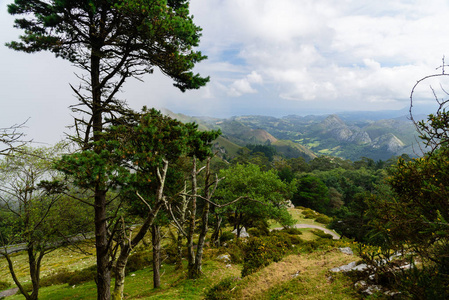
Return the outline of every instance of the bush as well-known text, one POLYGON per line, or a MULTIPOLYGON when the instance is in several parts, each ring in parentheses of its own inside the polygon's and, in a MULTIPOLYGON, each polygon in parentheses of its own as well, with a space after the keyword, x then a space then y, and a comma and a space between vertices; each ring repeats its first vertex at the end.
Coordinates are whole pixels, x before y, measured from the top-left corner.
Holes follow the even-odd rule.
POLYGON ((287 236, 287 234, 278 234, 280 233, 274 235, 260 238, 256 237, 250 237, 244 246, 244 256, 242 273, 242 277, 249 275, 257 271, 261 268, 266 266, 272 262, 279 262, 291 247, 291 240, 287 236))
POLYGON ((236 235, 234 233, 227 231, 225 232, 223 232, 220 237, 220 242, 221 244, 228 241, 232 240, 236 238, 236 235))
POLYGON ((314 211, 310 209, 306 209, 302 211, 303 216, 306 218, 311 219, 315 219, 317 216, 319 214, 314 211))
POLYGON ((1 281, 0 282, 0 291, 5 290, 11 287, 11 284, 9 282, 1 281))
POLYGON ((62 269, 55 273, 41 278, 40 283, 40 287, 46 287, 54 285, 64 284, 68 283, 70 279, 74 274, 74 272, 70 272, 70 271, 66 269, 62 269))
POLYGON ((138 250, 138 251, 129 256, 126 267, 125 272, 126 275, 132 272, 143 269, 148 266, 152 264, 152 252, 151 252, 147 250, 138 250))
POLYGON ((304 241, 302 239, 295 234, 291 234, 286 231, 282 230, 280 231, 273 231, 271 235, 274 236, 275 236, 284 241, 288 247, 290 247, 294 244, 295 245, 300 244, 304 241))
POLYGON ((269 230, 268 233, 264 230, 257 228, 249 228, 247 231, 247 232, 249 235, 250 236, 258 237, 265 236, 269 234, 269 230))
POLYGON ((243 262, 244 256, 244 251, 243 249, 244 245, 242 241, 240 240, 229 243, 226 248, 221 248, 226 250, 223 253, 227 253, 229 254, 231 258, 231 262, 235 264, 239 264, 243 262))
POLYGON ((204 300, 224 300, 231 299, 231 290, 236 283, 238 279, 238 278, 233 277, 229 277, 224 279, 215 285, 206 292, 204 300))
POLYGON ((77 271, 73 272, 68 282, 68 285, 72 286, 78 284, 94 280, 96 275, 96 265, 92 265, 94 266, 77 271))
POLYGON ((332 222, 332 218, 329 217, 325 215, 321 214, 319 216, 315 218, 315 221, 319 223, 326 224, 326 225, 331 223, 332 222))
POLYGON ((320 230, 315 229, 311 231, 313 232, 312 233, 321 238, 326 239, 333 239, 333 236, 330 234, 324 232, 320 230))
POLYGON ((285 228, 281 230, 281 232, 285 232, 291 235, 300 235, 302 234, 302 230, 301 232, 298 228, 290 227, 292 228, 285 228))

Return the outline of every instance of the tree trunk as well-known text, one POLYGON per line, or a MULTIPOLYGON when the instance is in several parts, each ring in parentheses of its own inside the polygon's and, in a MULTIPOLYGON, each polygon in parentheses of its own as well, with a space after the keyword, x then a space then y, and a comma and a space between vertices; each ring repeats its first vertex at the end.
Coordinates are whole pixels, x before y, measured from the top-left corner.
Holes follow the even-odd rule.
POLYGON ((26 297, 26 298, 30 300, 37 300, 38 298, 39 286, 39 264, 38 266, 39 261, 36 257, 34 252, 34 248, 32 246, 27 249, 28 255, 29 264, 31 281, 32 285, 32 291, 30 296, 26 297))
POLYGON ((124 294, 125 278, 125 273, 127 261, 129 257, 132 248, 128 245, 130 244, 128 243, 122 245, 120 252, 120 254, 116 262, 114 269, 115 281, 114 290, 112 295, 112 299, 115 300, 122 300, 124 297, 123 292, 124 294))
MULTIPOLYGON (((107 300, 111 299, 110 283, 111 277, 110 257, 109 256, 110 245, 108 244, 106 191, 102 176, 97 180, 94 190, 95 230, 96 243, 97 269, 96 281, 97 287, 97 300, 107 300)), ((100 140, 103 129, 103 124, 102 115, 103 111, 102 104, 102 94, 100 82, 100 56, 102 43, 98 39, 95 26, 92 26, 90 34, 92 41, 92 47, 90 60, 91 64, 90 74, 91 78, 92 108, 92 128, 93 140, 96 142, 100 140)), ((89 139, 89 132, 86 132, 85 140, 86 146, 89 139)), ((102 150, 96 145, 93 150, 98 153, 102 150)))
POLYGON ((201 226, 200 233, 198 240, 197 249, 194 267, 192 271, 190 272, 194 278, 199 278, 202 272, 202 262, 203 252, 205 241, 206 236, 208 228, 209 203, 207 202, 204 207, 202 218, 202 222, 201 226))
POLYGON ((183 256, 182 252, 183 246, 183 238, 184 234, 182 228, 178 227, 184 225, 186 221, 186 213, 188 208, 189 202, 185 194, 187 193, 187 184, 185 181, 182 198, 181 207, 179 210, 179 221, 177 226, 177 238, 176 245, 177 249, 176 256, 176 260, 175 265, 178 270, 183 268, 182 260, 183 256))
POLYGON ((195 274, 191 272, 193 272, 195 265, 195 254, 193 246, 193 242, 195 225, 196 212, 196 208, 197 198, 196 200, 197 191, 196 168, 196 158, 194 158, 193 161, 192 174, 191 172, 192 180, 192 194, 193 196, 191 202, 190 212, 191 212, 189 228, 187 239, 188 259, 188 278, 190 279, 195 278, 195 274))
POLYGON ((241 230, 243 226, 241 226, 242 213, 238 213, 237 222, 236 221, 236 226, 237 232, 236 230, 237 235, 236 233, 236 238, 238 239, 240 238, 241 230))
POLYGON ((6 259, 8 263, 8 267, 10 271, 10 273, 12 277, 14 282, 19 289, 22 294, 27 300, 29 299, 29 295, 28 294, 25 290, 23 286, 18 279, 15 272, 13 262, 11 259, 11 258, 5 249, 6 254, 2 254, 6 259))
POLYGON ((212 233, 211 239, 212 245, 214 245, 216 247, 220 247, 220 233, 221 223, 223 218, 217 214, 216 215, 216 222, 213 234, 212 233))
POLYGON ((179 232, 179 229, 178 232, 177 241, 176 248, 177 246, 175 267, 178 271, 179 270, 183 268, 182 259, 183 256, 182 251, 183 241, 183 237, 182 233, 179 232))
POLYGON ((113 298, 115 300, 123 299, 123 295, 125 279, 125 270, 128 258, 133 248, 143 239, 149 228, 153 226, 154 221, 159 211, 164 204, 163 194, 168 166, 168 161, 164 160, 164 163, 162 173, 158 170, 159 186, 157 192, 157 202, 152 210, 145 200, 137 192, 137 196, 148 206, 149 211, 147 217, 134 238, 124 236, 124 241, 120 249, 120 254, 116 262, 115 268, 114 270, 116 278, 114 289, 113 298))
MULTIPOLYGON (((206 236, 208 229, 208 222, 210 207, 210 203, 206 200, 203 208, 201 225, 200 232, 198 240, 196 257, 195 262, 194 268, 190 273, 196 278, 200 277, 202 268, 202 262, 203 252, 205 241, 206 236)), ((204 198, 210 200, 211 196, 209 191, 210 171, 210 159, 208 159, 206 167, 205 185, 204 198)))
POLYGON ((96 277, 97 291, 97 300, 109 300, 111 297, 110 290, 111 270, 110 268, 109 251, 106 216, 106 192, 96 188, 95 193, 95 229, 97 265, 97 273, 96 277))
POLYGON ((153 224, 152 227, 152 235, 153 257, 153 280, 154 288, 160 288, 160 273, 161 259, 160 261, 161 253, 161 241, 160 230, 160 226, 158 225, 153 224))

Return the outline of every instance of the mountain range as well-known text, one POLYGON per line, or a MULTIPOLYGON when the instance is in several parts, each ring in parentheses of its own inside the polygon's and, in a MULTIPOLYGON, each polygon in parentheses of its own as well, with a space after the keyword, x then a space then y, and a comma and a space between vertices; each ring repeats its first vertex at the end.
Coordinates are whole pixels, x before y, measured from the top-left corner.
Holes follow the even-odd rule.
MULTIPOLYGON (((201 130, 221 129, 222 135, 216 142, 216 146, 226 158, 231 158, 236 155, 237 150, 249 144, 255 144, 270 145, 276 148, 277 152, 287 158, 300 157, 310 160, 321 155, 335 156, 355 161, 365 157, 375 160, 387 160, 394 156, 406 154, 412 157, 416 157, 422 154, 418 136, 415 126, 406 115, 382 119, 380 113, 376 114, 369 112, 346 113, 326 115, 313 115, 305 116, 291 115, 279 118, 273 117, 252 115, 227 118, 197 117, 192 117, 164 110, 163 112, 184 122, 197 122, 201 130)), ((415 119, 424 119, 425 115, 415 116, 415 119)))

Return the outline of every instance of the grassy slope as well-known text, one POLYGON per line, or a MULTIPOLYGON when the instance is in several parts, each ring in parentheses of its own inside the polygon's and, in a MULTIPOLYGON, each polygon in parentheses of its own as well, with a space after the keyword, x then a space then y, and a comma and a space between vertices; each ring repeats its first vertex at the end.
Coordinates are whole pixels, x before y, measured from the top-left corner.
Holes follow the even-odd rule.
POLYGON ((235 295, 235 299, 357 299, 356 293, 352 290, 349 278, 342 276, 331 278, 328 273, 329 269, 343 265, 353 261, 354 258, 343 254, 338 249, 334 249, 327 251, 319 251, 307 254, 291 255, 286 257, 281 261, 270 265, 258 272, 243 279, 242 288, 238 289, 235 295))
MULTIPOLYGON (((341 241, 335 241, 327 250, 318 250, 311 253, 304 252, 298 247, 297 254, 288 255, 278 263, 274 263, 238 282, 233 294, 233 299, 357 299, 357 295, 351 288, 351 282, 347 277, 340 275, 329 277, 328 269, 346 264, 358 258, 346 255, 340 252, 337 247, 348 246, 349 242, 341 241)), ((230 276, 240 276, 241 265, 233 263, 230 267, 214 259, 224 250, 212 249, 206 249, 202 278, 195 280, 186 280, 186 270, 175 270, 173 265, 165 264, 162 268, 162 287, 156 290, 152 288, 152 276, 151 267, 141 270, 127 276, 125 286, 126 299, 202 299, 209 288, 223 279, 230 276)), ((70 270, 84 268, 94 263, 94 256, 81 255, 61 249, 48 255, 43 266, 43 276, 60 269, 66 268, 70 270)), ((67 284, 41 288, 40 293, 40 299, 96 299, 96 289, 94 281, 72 287, 67 284)), ((309 219, 304 219, 299 209, 290 209, 291 213, 298 223, 319 224, 309 219)), ((0 259, 0 281, 11 281, 4 259, 0 259)), ((21 266, 20 277, 25 280, 26 275, 25 263, 26 259, 25 253, 21 253, 15 257, 15 261, 19 261, 21 266)), ((308 229, 304 229, 301 238, 308 240, 317 239, 308 229)), ((17 295, 6 299, 25 299, 17 295)), ((276 223, 271 225, 276 228, 276 223)))

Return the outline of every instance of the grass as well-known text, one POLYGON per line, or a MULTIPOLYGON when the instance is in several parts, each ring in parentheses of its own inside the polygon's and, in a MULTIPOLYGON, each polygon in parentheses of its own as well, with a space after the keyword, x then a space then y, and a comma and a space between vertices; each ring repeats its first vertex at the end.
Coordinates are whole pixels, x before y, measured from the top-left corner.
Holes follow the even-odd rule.
MULTIPOLYGON (((235 283, 235 287, 231 294, 232 299, 358 299, 349 278, 339 274, 335 275, 328 272, 329 269, 346 264, 358 258, 346 255, 340 252, 337 247, 353 246, 353 243, 342 240, 334 241, 327 240, 323 250, 314 250, 299 245, 293 250, 295 254, 288 255, 278 262, 271 264, 255 273, 250 275, 235 283)), ((225 249, 206 248, 204 255, 203 274, 199 279, 193 280, 187 279, 187 268, 176 270, 173 264, 163 264, 161 271, 161 288, 153 290, 152 275, 152 269, 148 268, 131 273, 126 277, 125 288, 125 299, 203 299, 206 292, 217 283, 226 278, 241 276, 242 265, 238 264, 227 265, 215 259, 221 253, 233 250, 225 249)), ((92 255, 80 254, 63 249, 59 249, 47 255, 44 260, 42 267, 42 277, 62 269, 75 270, 85 268, 95 264, 94 247, 84 246, 86 250, 91 251, 92 255)), ((96 287, 94 281, 72 286, 65 284, 41 288, 39 292, 39 298, 60 300, 71 299, 96 299, 96 287)), ((26 252, 15 254, 14 259, 18 265, 20 280, 27 280, 27 273, 26 252)), ((290 209, 293 218, 299 223, 322 225, 310 219, 305 219, 301 209, 290 209)), ((0 281, 12 282, 11 277, 8 272, 5 259, 0 259, 0 281)), ((308 229, 300 229, 303 233, 300 238, 307 241, 320 240, 308 229)), ((8 300, 25 299, 20 294, 7 298, 8 300)), ((270 224, 276 228, 277 224, 270 224)))
MULTIPOLYGON (((326 227, 326 225, 321 223, 319 223, 312 219, 307 218, 306 219, 302 213, 303 210, 298 208, 289 208, 288 210, 289 212, 292 216, 295 221, 296 221, 295 224, 303 224, 316 225, 324 227, 326 227)), ((282 227, 281 223, 275 222, 271 222, 270 225, 270 229, 282 227)), ((306 229, 309 230, 311 229, 306 229)))
MULTIPOLYGON (((180 271, 175 269, 174 265, 164 265, 161 269, 162 276, 161 279, 161 288, 157 289, 153 289, 152 276, 152 270, 148 268, 134 272, 126 277, 125 286, 125 299, 202 299, 205 291, 211 287, 214 283, 219 281, 226 277, 233 276, 239 276, 242 268, 236 264, 228 268, 224 263, 213 260, 206 260, 203 266, 203 276, 195 280, 187 280, 186 269, 180 271)), ((41 288, 39 292, 39 298, 52 300, 87 299, 96 299, 96 287, 94 282, 90 282, 74 286, 68 286, 67 284, 41 288)), ((25 299, 21 294, 9 297, 8 300, 25 299)))
MULTIPOLYGON (((76 252, 66 248, 61 248, 49 253, 44 256, 41 266, 41 278, 56 272, 57 270, 66 269, 70 271, 83 269, 95 264, 95 255, 94 257, 95 249, 92 243, 88 244, 80 244, 80 248, 87 253, 76 252)), ((16 274, 20 282, 25 283, 30 282, 28 267, 28 258, 25 252, 20 252, 12 255, 12 259, 14 263, 16 274)), ((5 281, 13 284, 12 278, 9 272, 8 265, 6 259, 0 257, 0 281, 5 281)))
POLYGON ((319 251, 306 254, 292 255, 287 256, 281 261, 270 265, 260 271, 245 278, 239 286, 233 296, 234 299, 358 299, 356 294, 352 288, 352 284, 349 278, 341 275, 328 275, 328 269, 346 264, 354 260, 354 258, 343 254, 335 248, 331 250, 319 251))

